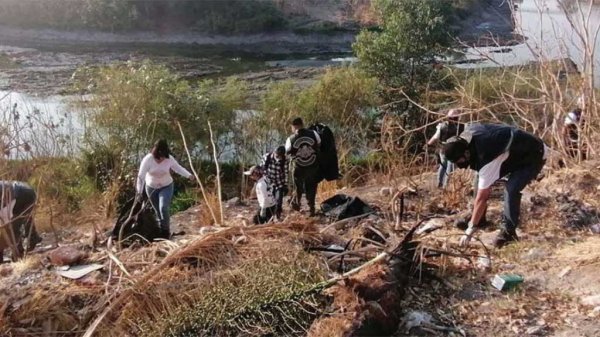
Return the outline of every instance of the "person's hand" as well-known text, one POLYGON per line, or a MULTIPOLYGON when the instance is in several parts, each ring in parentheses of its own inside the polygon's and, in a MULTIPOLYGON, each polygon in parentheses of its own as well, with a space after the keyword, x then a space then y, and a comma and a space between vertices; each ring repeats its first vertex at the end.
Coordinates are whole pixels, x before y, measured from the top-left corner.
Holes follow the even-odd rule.
POLYGON ((460 238, 459 245, 462 247, 467 246, 470 242, 472 237, 477 230, 476 227, 471 223, 473 222, 469 222, 468 227, 465 231, 465 234, 460 238))
POLYGON ((261 208, 260 215, 261 218, 266 218, 267 215, 266 208, 261 208))
POLYGON ((188 179, 193 182, 196 180, 194 175, 190 175, 188 179))

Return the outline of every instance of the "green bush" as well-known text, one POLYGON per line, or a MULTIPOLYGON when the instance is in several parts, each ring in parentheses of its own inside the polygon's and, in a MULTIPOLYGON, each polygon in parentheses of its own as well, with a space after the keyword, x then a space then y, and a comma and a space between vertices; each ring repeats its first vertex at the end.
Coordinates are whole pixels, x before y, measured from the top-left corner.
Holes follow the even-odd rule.
POLYGON ((195 205, 197 201, 197 192, 192 189, 187 189, 175 194, 172 201, 171 208, 171 213, 175 213, 183 211, 195 205))
POLYGON ((164 66, 145 62, 141 64, 130 63, 100 69, 98 76, 93 79, 91 85, 94 96, 91 102, 89 111, 92 128, 98 132, 88 134, 88 144, 95 150, 104 147, 115 153, 123 153, 122 157, 127 162, 137 162, 141 156, 147 153, 156 139, 163 138, 168 140, 175 153, 183 154, 183 144, 178 124, 180 123, 190 151, 202 151, 208 143, 209 135, 207 124, 210 119, 215 137, 229 131, 235 109, 244 109, 247 93, 245 82, 232 79, 221 85, 213 81, 205 81, 200 83, 198 88, 193 88, 187 81, 181 80, 164 66))
POLYGON ((87 177, 76 161, 70 159, 58 158, 47 159, 47 160, 36 168, 29 180, 29 182, 36 190, 39 196, 53 201, 66 207, 67 211, 74 212, 80 210, 83 202, 90 199, 97 191, 94 180, 87 177))

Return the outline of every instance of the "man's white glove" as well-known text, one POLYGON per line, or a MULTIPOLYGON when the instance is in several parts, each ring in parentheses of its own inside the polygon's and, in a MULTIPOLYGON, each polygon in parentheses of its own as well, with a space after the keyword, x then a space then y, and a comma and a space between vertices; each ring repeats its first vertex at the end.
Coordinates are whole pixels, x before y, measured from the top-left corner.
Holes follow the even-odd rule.
POLYGON ((470 242, 472 237, 477 230, 478 229, 474 226, 472 222, 470 222, 468 223, 468 227, 465 231, 465 234, 461 237, 460 242, 459 241, 460 246, 467 246, 470 242))

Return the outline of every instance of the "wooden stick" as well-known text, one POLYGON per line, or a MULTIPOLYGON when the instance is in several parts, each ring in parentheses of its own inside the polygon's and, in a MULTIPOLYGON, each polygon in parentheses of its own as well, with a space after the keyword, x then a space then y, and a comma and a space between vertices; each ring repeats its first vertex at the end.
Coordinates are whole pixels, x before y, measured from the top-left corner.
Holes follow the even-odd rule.
POLYGON ((110 250, 111 249, 107 249, 107 252, 110 259, 114 261, 117 266, 123 271, 123 273, 129 277, 131 277, 131 275, 127 270, 124 265, 110 250))
POLYGON ((217 152, 216 145, 214 141, 213 133, 211 125, 210 120, 208 120, 208 124, 211 144, 212 144, 213 153, 213 157, 215 162, 216 171, 217 187, 218 198, 220 213, 220 225, 224 225, 224 216, 222 198, 221 178, 220 175, 220 167, 217 156, 217 152))
POLYGON ((185 148, 189 163, 193 174, 200 187, 206 206, 208 209, 215 224, 217 223, 217 219, 213 210, 209 202, 203 185, 193 165, 190 153, 187 144, 186 139, 179 121, 177 123, 182 139, 184 147, 185 148))

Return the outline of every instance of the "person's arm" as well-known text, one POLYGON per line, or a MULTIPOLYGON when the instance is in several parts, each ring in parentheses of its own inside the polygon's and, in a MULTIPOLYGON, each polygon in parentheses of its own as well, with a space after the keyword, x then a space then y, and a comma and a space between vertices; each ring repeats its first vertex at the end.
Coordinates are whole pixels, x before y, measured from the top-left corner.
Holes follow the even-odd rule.
POLYGON ((479 189, 475 198, 473 210, 470 225, 473 224, 474 227, 476 223, 479 224, 485 213, 487 206, 487 202, 491 193, 491 187, 487 187, 489 188, 479 189))
POLYGON ((284 187, 287 188, 288 186, 289 164, 289 158, 286 156, 284 160, 284 180, 283 178, 284 183, 284 187))
POLYGON ((440 139, 441 135, 441 126, 439 123, 436 128, 436 133, 428 140, 427 145, 431 146, 435 144, 440 139))
POLYGON ((500 177, 500 172, 502 164, 508 158, 509 153, 505 152, 481 168, 478 173, 478 191, 475 199, 473 211, 469 224, 464 236, 460 240, 460 245, 466 245, 470 242, 471 238, 477 230, 477 226, 485 214, 487 206, 487 201, 491 193, 491 187, 495 181, 497 181, 500 177))
POLYGON ((287 154, 291 153, 292 147, 291 140, 289 136, 286 140, 285 146, 286 152, 287 154))
POLYGON ((268 158, 270 154, 271 153, 267 153, 262 156, 262 160, 260 165, 266 173, 267 167, 268 158))
POLYGON ((146 155, 142 160, 141 162, 136 181, 136 191, 138 194, 143 193, 143 189, 145 181, 145 177, 150 168, 151 164, 152 156, 150 155, 146 155))
POLYGON ((186 169, 179 164, 173 156, 170 156, 169 159, 171 162, 171 169, 175 172, 184 177, 189 179, 193 177, 193 175, 186 169))
POLYGON ((317 143, 317 145, 319 145, 320 147, 321 143, 321 138, 317 131, 315 131, 313 130, 317 143))

